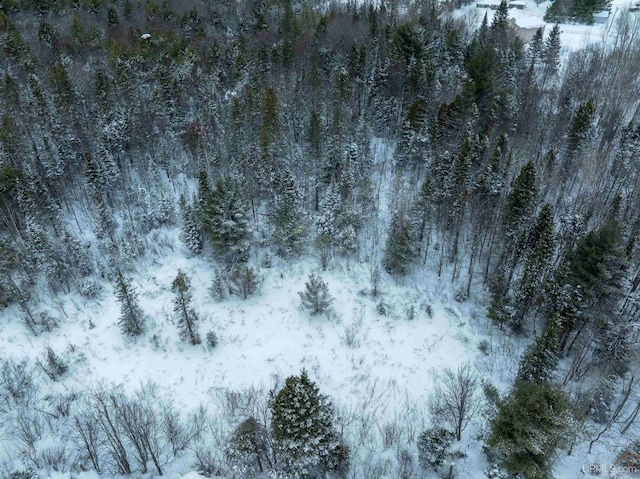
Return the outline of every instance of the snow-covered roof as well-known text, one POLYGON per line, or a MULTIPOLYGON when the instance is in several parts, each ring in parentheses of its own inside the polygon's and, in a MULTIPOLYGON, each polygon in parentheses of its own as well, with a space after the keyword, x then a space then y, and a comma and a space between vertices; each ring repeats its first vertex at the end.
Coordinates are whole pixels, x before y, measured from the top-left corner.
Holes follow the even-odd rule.
POLYGON ((525 7, 527 3, 523 0, 516 0, 509 2, 509 5, 512 6, 521 6, 525 7))
POLYGON ((151 38, 151 34, 147 33, 146 33, 142 35, 141 36, 140 38, 144 40, 151 38))
POLYGON ((535 17, 527 16, 519 16, 521 17, 512 19, 515 20, 515 24, 519 27, 528 29, 545 27, 546 23, 541 19, 535 17))

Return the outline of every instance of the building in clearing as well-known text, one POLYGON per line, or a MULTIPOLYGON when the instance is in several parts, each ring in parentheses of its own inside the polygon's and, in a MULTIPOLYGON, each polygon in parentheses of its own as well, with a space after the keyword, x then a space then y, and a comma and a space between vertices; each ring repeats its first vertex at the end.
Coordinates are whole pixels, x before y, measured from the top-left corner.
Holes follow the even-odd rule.
POLYGON ((541 28, 543 29, 543 33, 546 25, 544 21, 542 20, 531 17, 526 17, 517 19, 513 18, 510 19, 511 25, 517 35, 521 38, 524 43, 530 42, 533 38, 537 30, 541 28))
POLYGON ((526 8, 526 2, 523 0, 515 0, 508 3, 509 8, 512 8, 521 9, 521 10, 526 8))

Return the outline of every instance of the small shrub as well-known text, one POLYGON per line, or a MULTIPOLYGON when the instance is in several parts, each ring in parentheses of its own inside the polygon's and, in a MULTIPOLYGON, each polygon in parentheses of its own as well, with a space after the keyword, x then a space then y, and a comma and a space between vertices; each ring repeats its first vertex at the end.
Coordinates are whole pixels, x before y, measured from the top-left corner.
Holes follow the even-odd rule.
POLYGON ((439 427, 433 427, 422 432, 418 439, 417 445, 418 449, 420 466, 424 469, 439 469, 446 461, 452 457, 451 446, 455 438, 455 433, 439 427))
POLYGON ((385 306, 383 302, 381 302, 377 304, 376 309, 379 315, 385 316, 387 315, 387 311, 385 306))
POLYGON ((38 318, 38 323, 40 330, 46 332, 50 332, 59 326, 58 321, 46 311, 41 311, 38 318))
POLYGON ((427 315, 431 318, 433 317, 433 309, 431 305, 427 304, 425 308, 425 311, 427 315))
POLYGON ((360 342, 357 337, 359 329, 357 325, 353 324, 346 328, 344 336, 343 341, 346 346, 350 348, 356 348, 360 346, 360 342))
POLYGON ((22 471, 14 471, 10 473, 7 477, 9 478, 7 479, 38 479, 39 477, 37 473, 31 468, 27 468, 26 470, 22 471))
POLYGON ((213 330, 211 330, 207 332, 206 337, 206 341, 207 345, 211 348, 215 348, 218 344, 219 342, 218 338, 216 334, 213 330))
POLYGON ((508 479, 512 477, 511 475, 498 464, 496 463, 491 466, 484 471, 485 476, 489 479, 508 479))
POLYGON ((486 339, 482 339, 478 344, 478 350, 486 356, 488 356, 489 355, 491 350, 491 346, 490 342, 486 339))
POLYGON ((45 363, 38 362, 44 371, 52 380, 56 381, 64 375, 68 369, 67 365, 51 348, 47 348, 45 355, 45 363))
POLYGON ((640 471, 640 440, 634 440, 626 446, 617 459, 616 464, 632 472, 640 471))
POLYGON ((407 319, 410 320, 414 320, 415 318, 416 313, 415 309, 415 305, 411 304, 413 305, 410 305, 407 311, 407 319))
POLYGON ((400 479, 410 479, 415 477, 415 471, 414 458, 410 451, 406 448, 402 448, 398 450, 396 457, 398 462, 398 472, 397 477, 400 479))
POLYGON ((195 451, 196 459, 195 468, 198 473, 204 477, 223 476, 223 471, 220 466, 220 462, 209 449, 200 448, 195 451))

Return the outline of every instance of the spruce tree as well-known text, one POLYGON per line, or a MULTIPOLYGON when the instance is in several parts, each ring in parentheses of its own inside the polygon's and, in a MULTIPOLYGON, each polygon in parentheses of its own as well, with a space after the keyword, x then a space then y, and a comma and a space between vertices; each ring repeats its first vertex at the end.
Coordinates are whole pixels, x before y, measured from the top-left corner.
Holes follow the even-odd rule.
POLYGON ((517 378, 520 380, 542 384, 550 382, 557 367, 559 359, 558 350, 558 328, 556 322, 552 320, 548 323, 540 337, 536 338, 535 342, 527 349, 520 360, 517 378))
POLYGON ((256 292, 259 282, 259 277, 252 267, 243 264, 241 265, 236 265, 232 271, 229 279, 233 293, 245 299, 251 296, 256 292))
POLYGON ((400 212, 396 211, 393 215, 389 228, 383 261, 383 266, 388 273, 398 275, 405 275, 414 256, 414 250, 410 230, 410 226, 404 219, 400 212))
POLYGON ((188 250, 194 254, 199 254, 202 252, 203 244, 201 226, 196 208, 192 205, 187 203, 183 195, 181 196, 180 201, 183 222, 182 227, 181 238, 188 250))
POLYGON ((118 323, 123 334, 130 336, 138 336, 144 332, 145 320, 143 313, 139 305, 136 292, 131 283, 131 279, 125 277, 118 268, 116 275, 116 285, 115 283, 116 294, 121 306, 121 316, 118 323))
POLYGON ((544 44, 543 36, 544 36, 543 28, 538 28, 535 33, 533 38, 529 43, 527 52, 530 63, 534 66, 538 65, 542 59, 543 50, 544 44))
POLYGON ((174 312, 176 315, 180 336, 183 341, 188 341, 191 345, 196 345, 202 343, 197 328, 198 317, 193 307, 190 289, 190 280, 187 275, 180 271, 172 283, 171 291, 175 294, 174 303, 174 312))
POLYGON ((522 168, 519 174, 512 184, 512 189, 507 198, 504 210, 504 223, 510 236, 515 235, 529 219, 535 205, 535 200, 537 196, 537 185, 535 168, 532 161, 528 161, 522 168))
POLYGON ((220 301, 226 298, 228 294, 229 290, 222 272, 219 268, 215 271, 215 275, 210 291, 213 298, 220 301))
POLYGON ((264 427, 254 417, 249 417, 237 426, 232 435, 225 450, 227 461, 231 464, 234 469, 247 473, 248 472, 255 475, 263 473, 269 463, 268 434, 264 427))
POLYGON ((286 170, 280 181, 275 210, 272 214, 271 219, 274 229, 272 236, 278 255, 284 257, 288 257, 296 254, 300 252, 303 246, 303 242, 305 235, 305 227, 301 212, 301 200, 293 176, 289 170, 286 170))
POLYGON ((532 306, 532 302, 541 291, 545 280, 549 272, 551 261, 555 251, 555 239, 553 213, 550 205, 546 204, 539 213, 535 225, 530 232, 527 239, 525 267, 514 298, 514 305, 515 311, 512 323, 513 328, 519 330, 523 328, 522 322, 526 314, 532 306))
POLYGON ((306 371, 302 370, 300 376, 291 376, 286 379, 284 386, 275 397, 271 405, 271 430, 275 449, 280 465, 285 472, 300 477, 324 477, 328 474, 338 474, 346 472, 350 453, 333 426, 334 414, 333 407, 327 396, 320 394, 319 389, 309 378, 306 371))
POLYGON ((550 479, 552 475, 552 466, 557 456, 557 449, 569 450, 579 429, 578 420, 568 396, 561 390, 550 384, 517 380, 512 391, 505 399, 498 401, 498 413, 491 423, 491 431, 487 444, 501 456, 503 465, 510 474, 520 474, 525 479, 550 479))
POLYGON ((247 260, 249 255, 249 242, 251 233, 248 216, 248 206, 238 182, 232 178, 226 178, 218 180, 214 189, 210 189, 206 181, 206 176, 201 175, 199 183, 199 197, 201 217, 205 232, 207 233, 217 255, 224 260, 230 263, 239 261, 243 262, 247 260))
POLYGON ((585 143, 588 138, 589 131, 591 130, 595 114, 595 102, 591 99, 579 106, 572 120, 568 136, 568 150, 571 155, 575 154, 585 143))
POLYGON ((333 299, 329 293, 327 284, 321 278, 316 276, 312 273, 310 274, 307 282, 305 282, 305 290, 298 293, 301 298, 303 306, 311 311, 311 315, 322 314, 330 305, 333 299))
POLYGON ((542 53, 542 62, 544 66, 546 74, 552 76, 557 73, 560 63, 560 52, 561 48, 560 37, 561 32, 558 24, 555 24, 544 43, 544 49, 542 53))

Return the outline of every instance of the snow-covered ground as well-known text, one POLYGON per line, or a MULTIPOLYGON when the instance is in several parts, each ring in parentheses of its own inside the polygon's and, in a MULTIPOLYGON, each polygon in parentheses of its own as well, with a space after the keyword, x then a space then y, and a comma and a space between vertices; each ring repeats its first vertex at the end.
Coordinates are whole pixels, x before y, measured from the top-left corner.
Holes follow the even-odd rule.
MULTIPOLYGON (((231 296, 221 301, 213 300, 209 291, 215 275, 215 262, 207 255, 191 257, 180 242, 178 228, 161 230, 156 238, 160 254, 139 265, 132 278, 148 320, 147 333, 134 341, 123 336, 117 324, 121 310, 110 284, 106 283, 99 299, 88 301, 75 294, 44 298, 39 307, 60 320, 61 328, 33 337, 20 320, 20 311, 14 305, 0 312, 0 350, 4 357, 40 359, 49 346, 70 364, 70 370, 60 382, 43 381, 43 387, 66 392, 85 389, 102 382, 121 384, 131 393, 151 381, 183 411, 192 411, 204 403, 212 414, 219 414, 219 397, 226 391, 239 391, 249 387, 271 388, 304 367, 323 393, 330 396, 340 416, 360 417, 360 421, 342 423, 349 442, 362 443, 365 432, 367 447, 355 447, 356 463, 364 464, 393 459, 400 447, 414 447, 416 434, 430 426, 427 401, 443 368, 452 368, 469 361, 480 379, 487 378, 504 393, 515 376, 518 358, 527 343, 508 338, 491 324, 479 289, 464 303, 453 300, 457 285, 451 283, 449 271, 438 278, 432 257, 400 283, 382 271, 379 297, 371 296, 371 262, 335 260, 325 272, 314 255, 299 261, 285 262, 276 258, 272 267, 260 269, 261 285, 257 294, 246 300, 231 296), (213 350, 204 344, 193 347, 180 341, 173 321, 171 284, 180 269, 190 277, 202 338, 211 329, 219 336, 219 343, 213 350), (312 271, 326 280, 334 300, 329 313, 314 317, 300 306, 299 292, 312 271), (397 435, 393 448, 384 445, 385 428, 397 435), (378 311, 380 301, 386 308, 385 316, 378 311), (484 353, 477 347, 484 340, 484 353)), ((618 450, 615 438, 606 438, 587 456, 585 444, 578 446, 573 456, 560 459, 558 478, 581 478, 584 464, 610 464, 618 450)), ((458 447, 468 455, 455 466, 459 478, 482 478, 487 465, 477 437, 479 424, 471 423, 458 447)), ((377 195, 382 212, 392 208, 389 169, 392 147, 378 139, 371 144, 376 166, 377 195)), ((182 464, 167 472, 174 478, 189 471, 191 464, 182 464)))
MULTIPOLYGON (((627 0, 612 0, 610 13, 605 23, 597 23, 589 25, 564 23, 560 24, 561 34, 561 44, 565 52, 575 51, 581 49, 590 44, 608 40, 615 31, 615 24, 622 13, 628 10, 633 1, 627 0)), ((538 4, 533 0, 526 0, 524 9, 509 8, 509 17, 515 19, 517 25, 524 28, 538 27, 544 25, 546 35, 554 24, 546 23, 543 19, 545 14, 552 1, 548 0, 538 4)), ((474 1, 473 3, 462 8, 459 13, 467 17, 472 22, 479 26, 486 12, 490 24, 496 10, 485 8, 478 8, 478 4, 483 2, 474 1)), ((636 12, 632 14, 640 17, 640 13, 636 12)))

